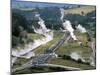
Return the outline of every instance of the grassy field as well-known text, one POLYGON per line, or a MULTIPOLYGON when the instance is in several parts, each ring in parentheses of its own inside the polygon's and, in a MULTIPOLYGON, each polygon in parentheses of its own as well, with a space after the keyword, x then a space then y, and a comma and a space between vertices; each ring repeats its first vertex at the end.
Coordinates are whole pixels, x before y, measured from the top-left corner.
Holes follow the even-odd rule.
POLYGON ((64 69, 56 67, 32 67, 27 69, 26 69, 18 71, 17 70, 14 74, 13 72, 13 75, 20 74, 28 74, 37 73, 41 73, 52 72, 56 72, 60 71, 58 72, 62 71, 66 71, 64 69))
POLYGON ((66 9, 65 12, 65 14, 78 14, 82 15, 82 12, 84 12, 84 14, 90 13, 91 12, 97 9, 95 9, 95 6, 94 6, 80 6, 82 7, 74 8, 66 9))
POLYGON ((43 38, 44 36, 39 34, 33 33, 28 33, 28 37, 34 40, 43 38))
POLYGON ((88 47, 87 42, 87 35, 86 34, 76 33, 76 35, 78 39, 78 41, 82 42, 82 46, 79 45, 78 42, 70 41, 67 42, 66 40, 65 43, 57 50, 56 51, 57 54, 63 54, 61 55, 65 54, 68 54, 72 52, 76 52, 74 51, 80 52, 81 50, 82 54, 82 55, 86 55, 87 53, 88 57, 90 55, 92 50, 88 47))
POLYGON ((54 64, 66 66, 71 67, 80 68, 84 70, 89 69, 94 69, 94 67, 90 66, 90 65, 78 63, 74 61, 70 60, 66 60, 59 58, 54 59, 56 58, 50 58, 48 62, 50 64, 54 64))

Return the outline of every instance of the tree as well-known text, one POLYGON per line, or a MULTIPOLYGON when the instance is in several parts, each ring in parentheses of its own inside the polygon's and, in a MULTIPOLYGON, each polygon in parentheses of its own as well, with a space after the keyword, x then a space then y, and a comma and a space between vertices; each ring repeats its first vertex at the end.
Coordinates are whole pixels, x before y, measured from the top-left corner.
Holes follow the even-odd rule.
POLYGON ((19 43, 19 38, 14 36, 12 36, 12 47, 16 47, 19 43))
POLYGON ((24 16, 18 13, 13 12, 12 15, 12 35, 17 36, 19 36, 20 31, 23 27, 23 31, 25 29, 27 32, 29 30, 29 26, 28 28, 29 23, 28 22, 24 16))
POLYGON ((86 15, 85 14, 84 11, 81 11, 82 16, 86 15))

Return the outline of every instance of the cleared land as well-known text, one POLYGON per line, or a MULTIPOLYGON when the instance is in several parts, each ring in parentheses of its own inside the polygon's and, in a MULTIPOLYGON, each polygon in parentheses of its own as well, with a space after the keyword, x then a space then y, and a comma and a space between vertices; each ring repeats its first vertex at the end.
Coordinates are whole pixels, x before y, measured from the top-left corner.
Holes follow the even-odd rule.
POLYGON ((96 10, 95 6, 83 6, 75 8, 65 9, 65 14, 78 14, 82 15, 82 13, 83 11, 85 15, 86 14, 96 10))

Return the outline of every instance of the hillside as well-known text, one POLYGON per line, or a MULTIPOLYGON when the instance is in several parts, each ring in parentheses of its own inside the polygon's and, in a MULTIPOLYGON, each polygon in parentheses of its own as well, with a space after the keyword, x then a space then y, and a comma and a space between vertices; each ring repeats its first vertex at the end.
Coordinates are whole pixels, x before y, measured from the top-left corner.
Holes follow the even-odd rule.
POLYGON ((82 15, 82 13, 83 11, 85 15, 86 14, 96 10, 95 7, 96 6, 82 6, 75 8, 65 9, 65 14, 78 14, 82 15))

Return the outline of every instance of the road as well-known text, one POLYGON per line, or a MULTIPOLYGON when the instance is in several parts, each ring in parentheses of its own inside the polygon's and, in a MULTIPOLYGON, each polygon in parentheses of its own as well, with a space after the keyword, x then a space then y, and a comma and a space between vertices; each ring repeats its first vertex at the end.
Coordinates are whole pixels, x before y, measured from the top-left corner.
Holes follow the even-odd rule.
POLYGON ((58 67, 62 68, 66 70, 82 70, 79 68, 77 68, 65 66, 61 65, 51 64, 40 64, 36 66, 41 66, 45 67, 43 66, 52 67, 58 67))

